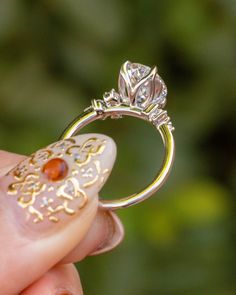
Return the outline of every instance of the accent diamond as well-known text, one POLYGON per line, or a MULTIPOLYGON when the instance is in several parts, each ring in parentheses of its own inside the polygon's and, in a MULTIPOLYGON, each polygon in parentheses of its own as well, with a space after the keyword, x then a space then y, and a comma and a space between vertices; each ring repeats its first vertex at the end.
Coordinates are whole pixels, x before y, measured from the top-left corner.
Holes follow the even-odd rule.
POLYGON ((120 96, 113 88, 110 92, 105 92, 103 96, 104 101, 105 101, 108 106, 112 106, 119 105, 121 101, 120 96))

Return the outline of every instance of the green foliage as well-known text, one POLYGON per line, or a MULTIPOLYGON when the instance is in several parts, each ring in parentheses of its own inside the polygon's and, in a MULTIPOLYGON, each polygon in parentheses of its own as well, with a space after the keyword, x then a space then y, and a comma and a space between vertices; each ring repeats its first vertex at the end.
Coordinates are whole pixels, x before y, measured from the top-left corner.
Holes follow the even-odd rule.
MULTIPOLYGON (((126 241, 118 250, 102 257, 90 258, 79 265, 86 294, 140 295, 173 294, 231 295, 236 293, 235 276, 235 251, 232 231, 235 221, 235 208, 234 204, 236 167, 235 147, 236 73, 236 8, 235 1, 188 0, 170 1, 145 0, 141 1, 108 0, 28 1, 9 0, 0 2, 0 148, 22 153, 29 153, 57 139, 66 125, 89 104, 91 98, 98 97, 105 91, 117 86, 117 78, 120 66, 126 59, 146 64, 157 64, 161 75, 166 82, 169 91, 167 108, 176 129, 175 134, 177 150, 174 170, 164 188, 144 204, 120 212, 127 231, 126 241)), ((136 191, 149 182, 156 172, 156 167, 160 164, 162 152, 160 140, 150 127, 132 118, 119 121, 97 122, 84 131, 105 133, 114 138, 118 145, 118 159, 113 173, 101 195, 121 196, 136 191)))

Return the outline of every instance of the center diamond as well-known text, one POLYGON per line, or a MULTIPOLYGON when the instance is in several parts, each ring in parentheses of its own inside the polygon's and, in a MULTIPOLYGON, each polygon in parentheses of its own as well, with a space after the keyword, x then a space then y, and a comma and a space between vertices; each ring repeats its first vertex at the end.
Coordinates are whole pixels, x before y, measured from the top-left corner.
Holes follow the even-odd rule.
POLYGON ((151 68, 138 63, 129 63, 127 66, 127 71, 129 76, 132 83, 133 84, 135 84, 145 77, 150 72, 151 68))
POLYGON ((121 99, 123 103, 127 101, 130 105, 135 106, 141 109, 145 109, 149 106, 154 104, 158 104, 159 108, 165 107, 167 91, 165 84, 157 72, 157 68, 155 67, 151 68, 147 66, 137 63, 132 63, 128 61, 121 67, 118 84, 119 86, 119 92, 121 99))

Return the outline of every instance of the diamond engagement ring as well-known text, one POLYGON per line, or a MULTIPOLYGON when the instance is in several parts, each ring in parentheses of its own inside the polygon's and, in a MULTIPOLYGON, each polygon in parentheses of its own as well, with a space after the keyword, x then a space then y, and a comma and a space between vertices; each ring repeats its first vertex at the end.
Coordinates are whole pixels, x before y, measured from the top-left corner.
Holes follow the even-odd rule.
POLYGON ((167 178, 174 160, 174 153, 175 147, 172 132, 174 129, 165 109, 163 109, 166 103, 167 89, 164 82, 159 75, 156 67, 151 68, 144 65, 127 61, 122 65, 119 76, 118 87, 119 91, 117 92, 113 89, 103 95, 103 99, 98 99, 92 100, 91 106, 85 109, 83 113, 74 120, 67 128, 61 136, 62 139, 67 139, 76 134, 86 125, 98 119, 105 119, 109 117, 113 119, 121 118, 125 115, 139 118, 149 122, 160 132, 165 148, 164 160, 161 168, 155 179, 145 188, 141 191, 130 196, 114 200, 100 200, 101 206, 108 209, 115 209, 127 207, 143 201, 155 193, 163 185, 167 178))

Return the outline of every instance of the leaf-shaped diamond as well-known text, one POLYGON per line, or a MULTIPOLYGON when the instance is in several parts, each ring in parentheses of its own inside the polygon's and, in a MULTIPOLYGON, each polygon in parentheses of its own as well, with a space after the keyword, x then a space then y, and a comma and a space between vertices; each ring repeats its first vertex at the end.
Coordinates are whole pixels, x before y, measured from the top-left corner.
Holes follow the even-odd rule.
POLYGON ((135 101, 136 101, 136 105, 140 107, 144 105, 147 101, 151 94, 151 82, 150 80, 144 83, 144 84, 140 86, 136 94, 135 101))

